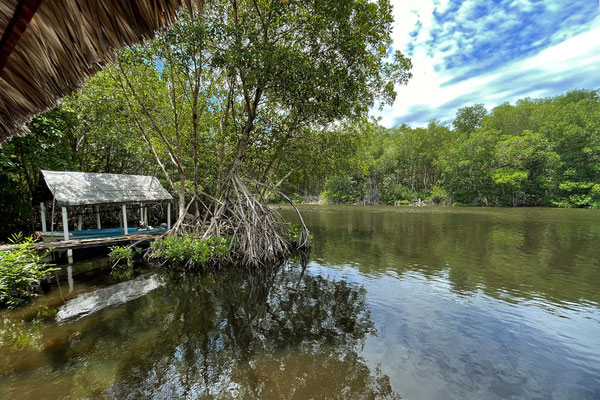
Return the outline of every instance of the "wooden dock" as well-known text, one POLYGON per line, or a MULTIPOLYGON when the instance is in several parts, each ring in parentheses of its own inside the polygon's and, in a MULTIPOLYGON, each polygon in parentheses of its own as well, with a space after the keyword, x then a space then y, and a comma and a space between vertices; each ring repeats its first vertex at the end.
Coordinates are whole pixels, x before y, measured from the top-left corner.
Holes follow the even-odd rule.
MULTIPOLYGON (((130 245, 136 243, 150 242, 155 240, 160 235, 152 234, 134 234, 130 235, 102 238, 96 238, 76 240, 49 242, 42 242, 34 243, 35 250, 44 251, 52 249, 52 255, 65 252, 72 253, 73 250, 96 248, 102 248, 114 246, 119 246, 130 245)), ((17 246, 13 244, 9 244, 7 245, 0 245, 0 251, 8 251, 17 246)))

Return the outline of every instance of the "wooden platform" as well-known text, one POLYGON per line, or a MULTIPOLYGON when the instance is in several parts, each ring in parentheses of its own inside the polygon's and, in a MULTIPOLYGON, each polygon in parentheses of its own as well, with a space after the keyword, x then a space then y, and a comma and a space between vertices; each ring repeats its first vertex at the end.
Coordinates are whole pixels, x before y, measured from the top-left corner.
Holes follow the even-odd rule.
MULTIPOLYGON (((121 246, 131 244, 138 242, 149 242, 154 240, 160 235, 142 234, 134 234, 130 235, 102 238, 85 239, 64 241, 48 242, 43 242, 35 243, 34 245, 37 250, 43 251, 51 249, 54 251, 73 250, 89 248, 95 248, 115 246, 121 246)), ((7 251, 17 246, 15 245, 0 245, 0 251, 7 251)))

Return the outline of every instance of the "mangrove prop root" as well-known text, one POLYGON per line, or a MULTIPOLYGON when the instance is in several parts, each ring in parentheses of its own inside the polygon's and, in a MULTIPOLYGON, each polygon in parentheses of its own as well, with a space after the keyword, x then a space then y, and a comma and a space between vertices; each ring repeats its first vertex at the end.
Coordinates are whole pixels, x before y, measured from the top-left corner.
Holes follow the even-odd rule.
MULTIPOLYGON (((229 258, 220 262, 233 262, 249 267, 265 266, 280 262, 288 257, 293 250, 299 250, 303 261, 307 260, 310 247, 309 232, 299 211, 290 199, 282 193, 264 184, 255 181, 244 180, 235 174, 230 177, 228 184, 224 186, 220 196, 204 196, 206 201, 199 201, 203 209, 198 217, 192 216, 186 212, 194 202, 195 197, 188 203, 184 215, 180 216, 167 235, 177 236, 187 233, 202 232, 201 240, 219 236, 231 238, 231 244, 229 258), (292 242, 289 236, 289 225, 280 214, 268 207, 264 197, 258 194, 260 190, 251 191, 248 185, 263 188, 279 195, 292 205, 299 218, 300 224, 300 233, 298 238, 292 242)), ((194 268, 191 260, 186 263, 185 268, 194 268)))

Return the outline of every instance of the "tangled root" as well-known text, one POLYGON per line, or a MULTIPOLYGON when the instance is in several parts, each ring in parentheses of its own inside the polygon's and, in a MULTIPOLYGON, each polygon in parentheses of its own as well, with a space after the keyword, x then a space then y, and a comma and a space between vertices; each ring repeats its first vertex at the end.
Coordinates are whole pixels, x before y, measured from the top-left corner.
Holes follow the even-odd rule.
MULTIPOLYGON (((200 217, 188 220, 182 215, 167 234, 172 235, 178 235, 188 232, 203 232, 202 239, 221 236, 231 238, 230 261, 249 267, 265 266, 280 262, 288 257, 292 251, 299 250, 303 262, 307 260, 310 249, 309 232, 298 210, 290 199, 282 193, 261 183, 249 180, 245 180, 233 174, 219 199, 203 193, 204 198, 208 199, 207 204, 201 200, 203 210, 200 217), (292 239, 289 234, 289 225, 280 214, 268 207, 264 195, 259 194, 266 191, 262 189, 278 194, 291 204, 299 217, 300 225, 300 235, 296 238, 292 239), (249 189, 248 184, 257 187, 254 192, 249 189)), ((188 204, 186 211, 191 205, 193 201, 188 204)))

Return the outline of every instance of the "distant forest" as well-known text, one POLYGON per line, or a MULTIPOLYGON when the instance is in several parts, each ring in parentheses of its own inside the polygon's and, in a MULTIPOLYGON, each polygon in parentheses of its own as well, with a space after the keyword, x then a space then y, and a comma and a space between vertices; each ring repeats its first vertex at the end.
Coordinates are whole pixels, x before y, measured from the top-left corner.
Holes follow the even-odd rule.
MULTIPOLYGON (((309 133, 296 143, 293 137, 287 142, 277 165, 280 177, 279 187, 299 202, 310 201, 350 204, 408 204, 418 201, 439 204, 475 206, 540 206, 600 208, 600 90, 576 90, 556 97, 541 99, 522 99, 513 104, 503 104, 488 112, 482 104, 459 109, 453 122, 448 125, 435 120, 420 129, 403 126, 387 129, 367 120, 351 120, 309 133)), ((6 142, 0 150, 0 216, 3 222, 3 231, 30 230, 37 219, 31 200, 41 169, 72 170, 119 173, 151 174, 163 179, 160 171, 143 140, 135 132, 135 128, 116 130, 110 124, 120 123, 113 99, 98 95, 98 88, 107 87, 101 76, 91 80, 82 92, 68 99, 59 107, 36 117, 30 124, 31 134, 6 142)), ((260 152, 255 144, 244 173, 250 176, 260 175, 260 152)), ((202 186, 211 185, 210 163, 199 163, 202 186)))
POLYGON ((311 182, 301 182, 300 187, 306 188, 304 193, 317 194, 324 200, 337 203, 404 204, 419 200, 431 203, 476 206, 542 206, 600 208, 600 92, 596 90, 576 90, 557 97, 533 100, 528 98, 517 101, 515 105, 503 104, 488 112, 482 103, 459 109, 451 126, 432 120, 427 127, 413 129, 403 126, 387 129, 374 125, 357 150, 353 162, 343 172, 327 177, 322 185, 310 186, 311 182))

